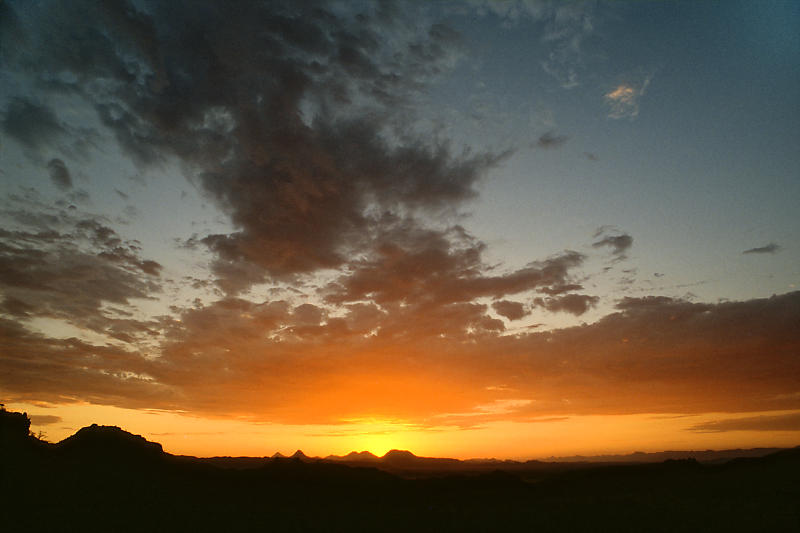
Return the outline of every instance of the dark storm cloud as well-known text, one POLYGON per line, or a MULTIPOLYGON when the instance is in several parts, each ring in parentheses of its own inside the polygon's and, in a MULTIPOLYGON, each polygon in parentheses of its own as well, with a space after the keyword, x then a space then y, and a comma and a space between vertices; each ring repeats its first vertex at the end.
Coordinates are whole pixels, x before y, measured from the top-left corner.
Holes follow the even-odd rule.
POLYGON ((57 187, 63 190, 70 189, 72 186, 72 178, 68 169, 62 160, 54 158, 49 161, 47 165, 51 180, 57 187))
POLYGON ((572 294, 566 294, 568 295, 543 298, 535 298, 533 302, 536 306, 544 308, 552 312, 567 312, 579 316, 583 314, 596 305, 599 301, 599 297, 590 295, 572 294))
POLYGON ((691 426, 688 430, 701 433, 711 433, 733 431, 800 431, 800 413, 789 413, 791 414, 771 415, 766 415, 720 420, 715 420, 702 423, 691 426))
POLYGON ((529 314, 522 303, 506 300, 503 300, 492 303, 492 308, 500 315, 510 320, 517 320, 529 314))
POLYGON ((555 148, 559 148, 565 144, 569 140, 569 136, 563 135, 558 135, 552 130, 545 133, 539 137, 536 143, 537 147, 545 149, 555 148))
POLYGON ((782 247, 774 243, 770 243, 764 246, 748 249, 742 252, 744 254, 774 254, 780 251, 782 247))

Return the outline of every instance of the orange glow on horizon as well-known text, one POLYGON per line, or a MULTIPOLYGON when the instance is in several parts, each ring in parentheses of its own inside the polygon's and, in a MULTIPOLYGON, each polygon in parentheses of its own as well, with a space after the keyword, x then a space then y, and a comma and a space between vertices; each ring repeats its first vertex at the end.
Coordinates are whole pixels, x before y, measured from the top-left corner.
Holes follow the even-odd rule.
MULTIPOLYGON (((692 426, 712 420, 729 420, 739 418, 741 414, 668 415, 660 414, 553 417, 531 422, 490 422, 473 427, 423 426, 399 420, 367 418, 353 419, 334 425, 295 425, 255 423, 239 420, 209 419, 157 411, 142 411, 84 404, 59 405, 48 408, 27 404, 8 404, 7 409, 28 412, 34 420, 43 415, 62 418, 60 422, 45 425, 31 424, 34 432, 43 431, 49 441, 56 442, 91 424, 114 425, 162 444, 166 452, 182 455, 209 456, 272 456, 276 451, 289 456, 299 448, 308 456, 345 455, 353 451, 367 451, 379 457, 393 449, 408 450, 419 456, 459 458, 538 459, 554 456, 624 454, 636 451, 694 450, 768 447, 792 447, 800 444, 800 435, 795 431, 758 431, 698 432, 687 430, 692 426)), ((771 415, 798 414, 791 411, 766 413, 771 415)))

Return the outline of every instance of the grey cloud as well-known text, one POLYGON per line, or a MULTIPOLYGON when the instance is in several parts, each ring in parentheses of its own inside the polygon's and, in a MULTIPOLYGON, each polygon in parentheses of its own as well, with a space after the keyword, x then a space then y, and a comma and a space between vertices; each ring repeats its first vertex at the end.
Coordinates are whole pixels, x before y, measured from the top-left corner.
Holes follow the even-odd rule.
POLYGON ((47 163, 47 167, 49 171, 51 181, 59 188, 63 190, 70 189, 72 186, 72 178, 70 173, 64 162, 60 159, 54 158, 47 163))
POLYGON ((621 256, 633 245, 633 237, 627 234, 622 234, 618 235, 608 235, 591 245, 595 248, 599 248, 605 246, 610 247, 613 255, 621 256))
POLYGON ((544 261, 534 262, 523 268, 505 274, 489 275, 487 266, 482 263, 481 257, 486 245, 475 239, 457 225, 444 232, 405 227, 413 222, 403 220, 394 222, 394 227, 377 238, 378 246, 372 256, 352 263, 352 272, 343 275, 327 289, 327 302, 338 303, 371 300, 381 305, 393 302, 402 302, 426 306, 436 306, 459 302, 467 302, 480 297, 498 298, 543 287, 566 285, 569 280, 571 270, 580 266, 586 258, 578 252, 568 251, 544 261))
POLYGON ((366 333, 374 330, 382 324, 386 317, 387 313, 374 304, 357 303, 359 304, 352 304, 347 306, 348 312, 346 319, 348 327, 351 331, 358 333, 366 333))
POLYGON ((358 254, 370 253, 378 244, 367 237, 380 231, 381 218, 371 215, 376 212, 440 214, 457 208, 476 195, 475 182, 507 154, 454 153, 445 141, 410 134, 410 103, 431 80, 450 70, 463 52, 459 35, 443 23, 413 23, 414 17, 389 19, 384 5, 369 5, 357 16, 325 3, 238 3, 235 9, 212 2, 112 5, 79 2, 68 7, 44 3, 27 29, 33 62, 16 61, 20 69, 46 79, 53 72, 70 73, 50 83, 56 88, 84 94, 125 151, 142 166, 157 164, 169 156, 178 156, 206 195, 229 214, 236 231, 227 235, 210 235, 200 240, 215 254, 214 268, 220 287, 233 294, 267 278, 285 278, 326 268, 339 268, 358 254))
POLYGON ((600 157, 596 154, 591 152, 585 152, 583 153, 586 158, 591 161, 599 161, 600 157))
POLYGON ((644 310, 653 310, 662 309, 672 305, 678 307, 683 301, 679 299, 663 296, 648 296, 646 297, 637 298, 631 297, 624 297, 617 303, 616 307, 624 311, 643 309, 644 310))
POLYGON ((552 148, 559 148, 565 144, 569 140, 569 136, 563 135, 558 135, 552 130, 545 133, 539 137, 536 143, 536 147, 547 149, 552 148))
POLYGON ((129 342, 140 336, 150 336, 159 327, 157 322, 115 318, 102 310, 105 303, 127 305, 134 298, 150 298, 161 289, 158 277, 161 267, 158 262, 140 258, 138 244, 121 239, 114 230, 91 218, 75 218, 63 213, 55 214, 29 212, 25 217, 11 215, 17 224, 27 222, 25 229, 0 230, 0 286, 3 296, 0 310, 7 315, 19 318, 45 317, 59 319, 129 342))
POLYGON ((74 203, 81 204, 91 204, 91 198, 90 194, 86 191, 82 189, 72 189, 66 196, 69 201, 74 203))
MULTIPOLYGON (((62 122, 51 108, 45 104, 24 97, 11 98, 0 122, 0 130, 23 146, 25 155, 38 163, 44 163, 47 148, 74 158, 87 160, 90 147, 95 146, 99 136, 94 129, 82 127, 73 127, 62 122)), ((53 178, 57 185, 63 182, 63 171, 61 176, 53 178)), ((54 171, 50 164, 47 164, 52 176, 54 171)), ((66 170, 62 162, 61 167, 66 170)))
POLYGON ((323 309, 311 304, 302 304, 294 309, 292 313, 295 320, 301 325, 312 325, 314 326, 319 325, 323 318, 325 313, 323 309))
POLYGON ((782 247, 775 243, 770 243, 764 246, 748 249, 742 252, 744 254, 774 254, 780 251, 782 247))
POLYGON ((536 306, 544 308, 552 312, 567 312, 579 316, 583 314, 596 305, 599 301, 599 297, 590 295, 572 294, 568 294, 563 296, 540 298, 535 298, 533 302, 536 306))
POLYGON ((555 296, 569 292, 583 289, 583 286, 579 284, 569 283, 567 284, 559 284, 547 287, 542 287, 537 290, 550 296, 555 296))
POLYGON ((789 413, 791 414, 771 415, 766 415, 709 421, 694 425, 688 428, 689 431, 703 433, 711 433, 735 431, 800 431, 800 413, 789 413))
POLYGON ((503 300, 492 303, 492 308, 500 315, 510 320, 518 320, 531 313, 527 310, 526 310, 523 304, 519 302, 504 300, 503 300))

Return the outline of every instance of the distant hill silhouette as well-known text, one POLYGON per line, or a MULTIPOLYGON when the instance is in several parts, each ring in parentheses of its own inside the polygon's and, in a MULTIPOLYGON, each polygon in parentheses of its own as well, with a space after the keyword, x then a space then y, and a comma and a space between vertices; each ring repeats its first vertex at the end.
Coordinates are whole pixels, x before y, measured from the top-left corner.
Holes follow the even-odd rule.
POLYGON ((607 463, 627 463, 660 462, 672 459, 682 459, 693 458, 700 462, 712 463, 721 462, 740 457, 761 457, 779 451, 781 448, 754 448, 748 449, 708 450, 674 451, 650 452, 636 452, 629 454, 622 454, 608 455, 551 457, 546 460, 550 462, 584 462, 607 463))
POLYGON ((300 460, 305 461, 310 459, 309 457, 305 455, 302 451, 302 450, 297 449, 291 456, 291 458, 299 459, 300 460))
POLYGON ((714 465, 687 458, 637 464, 550 463, 487 460, 469 461, 419 457, 407 451, 394 450, 379 458, 366 452, 319 459, 297 452, 291 457, 234 458, 224 457, 202 459, 166 454, 160 445, 112 426, 89 426, 54 446, 29 435, 30 422, 25 414, 0 411, 0 531, 534 531, 538 532, 571 531, 800 531, 800 448, 783 450, 760 457, 741 457, 714 465), (376 469, 396 468, 404 477, 376 469))
POLYGON ((161 444, 148 441, 141 436, 130 433, 115 426, 101 426, 94 424, 81 429, 71 436, 63 440, 56 445, 56 451, 62 454, 90 456, 94 458, 102 458, 111 459, 122 458, 128 460, 135 458, 140 459, 144 458, 159 459, 164 453, 161 444))
POLYGON ((359 452, 353 451, 344 456, 338 456, 332 455, 325 457, 325 460, 343 462, 367 462, 371 463, 378 462, 380 458, 368 451, 363 451, 359 452))

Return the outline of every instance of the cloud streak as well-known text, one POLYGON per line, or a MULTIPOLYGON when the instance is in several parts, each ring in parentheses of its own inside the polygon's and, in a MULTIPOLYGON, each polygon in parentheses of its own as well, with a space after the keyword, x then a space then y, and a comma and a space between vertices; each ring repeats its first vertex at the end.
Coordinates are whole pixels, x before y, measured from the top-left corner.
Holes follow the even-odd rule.
POLYGON ((701 433, 712 433, 736 431, 800 431, 800 413, 789 413, 791 414, 771 415, 767 415, 719 420, 715 420, 694 425, 687 429, 690 431, 701 433))
POLYGON ((777 244, 773 243, 770 243, 764 246, 751 248, 743 251, 742 254, 774 254, 780 251, 783 248, 777 244))

